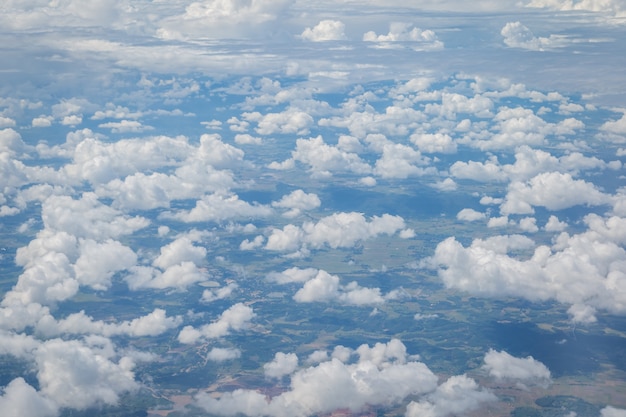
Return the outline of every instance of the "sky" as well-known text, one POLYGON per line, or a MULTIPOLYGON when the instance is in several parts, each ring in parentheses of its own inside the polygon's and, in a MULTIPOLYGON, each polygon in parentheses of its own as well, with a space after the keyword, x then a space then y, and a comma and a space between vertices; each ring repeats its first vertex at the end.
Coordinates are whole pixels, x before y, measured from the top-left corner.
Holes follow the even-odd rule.
MULTIPOLYGON (((404 416, 482 415, 487 409, 505 416, 504 385, 535 394, 552 385, 566 392, 569 383, 531 354, 514 355, 496 345, 473 346, 474 359, 459 374, 446 374, 401 336, 441 315, 416 305, 434 290, 418 277, 431 277, 438 292, 503 303, 528 302, 535 314, 514 319, 543 328, 564 326, 594 335, 618 335, 623 345, 626 304, 626 190, 623 171, 626 154, 626 4, 620 0, 401 1, 179 0, 4 0, 0 5, 0 196, 0 356, 19 363, 18 370, 3 365, 0 386, 1 416, 60 416, 69 411, 124 404, 124 397, 147 388, 165 397, 165 389, 145 371, 174 351, 201 351, 204 362, 257 374, 278 390, 273 396, 252 385, 218 393, 205 386, 193 387, 188 402, 206 415, 309 416, 344 410, 392 409, 404 416), (283 307, 285 312, 319 308, 366 317, 405 317, 404 331, 371 337, 362 332, 354 347, 328 341, 297 345, 286 340, 256 369, 244 369, 256 353, 243 349, 242 340, 284 331, 274 319, 283 307), (129 310, 120 307, 127 298, 134 300, 129 310)), ((625 398, 598 405, 601 417, 626 417, 625 398)), ((626 388, 626 369, 616 369, 612 383, 626 388)))

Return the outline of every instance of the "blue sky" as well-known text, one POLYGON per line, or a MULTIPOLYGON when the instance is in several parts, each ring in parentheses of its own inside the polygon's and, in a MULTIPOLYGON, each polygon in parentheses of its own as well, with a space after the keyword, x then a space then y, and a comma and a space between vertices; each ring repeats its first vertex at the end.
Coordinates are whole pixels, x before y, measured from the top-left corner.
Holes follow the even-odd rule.
MULTIPOLYGON (((625 76, 626 6, 619 0, 446 1, 386 2, 327 1, 124 1, 6 1, 0 7, 2 58, 0 69, 0 227, 3 278, 0 311, 0 354, 28 364, 21 375, 4 374, 0 415, 57 416, 68 410, 118 404, 123 395, 144 389, 148 364, 159 364, 163 337, 180 352, 206 348, 204 363, 236 367, 255 354, 238 345, 239 337, 261 337, 281 328, 266 321, 280 309, 322 306, 363 318, 363 337, 357 346, 284 344, 263 365, 245 372, 260 374, 279 392, 269 399, 253 385, 219 395, 207 386, 193 387, 188 401, 210 414, 225 415, 304 416, 346 410, 393 409, 408 417, 505 413, 503 386, 514 386, 537 398, 546 387, 557 393, 568 392, 571 382, 528 353, 516 356, 494 345, 473 347, 475 356, 458 375, 437 374, 439 362, 427 363, 394 333, 383 341, 366 337, 374 329, 367 317, 400 317, 432 290, 417 277, 432 277, 438 296, 460 294, 501 303, 516 299, 549 312, 541 323, 521 312, 516 320, 545 328, 581 328, 590 334, 623 335, 624 328, 610 326, 626 313, 626 192, 623 169, 626 146, 625 76), (80 301, 90 297, 115 301, 121 289, 141 300, 123 316, 80 301)), ((435 319, 456 320, 422 307, 404 318, 407 330, 435 319)), ((626 402, 598 404, 602 417, 625 416, 626 402)), ((622 388, 626 381, 619 373, 610 382, 622 388)), ((606 383, 598 376, 594 388, 606 383)))

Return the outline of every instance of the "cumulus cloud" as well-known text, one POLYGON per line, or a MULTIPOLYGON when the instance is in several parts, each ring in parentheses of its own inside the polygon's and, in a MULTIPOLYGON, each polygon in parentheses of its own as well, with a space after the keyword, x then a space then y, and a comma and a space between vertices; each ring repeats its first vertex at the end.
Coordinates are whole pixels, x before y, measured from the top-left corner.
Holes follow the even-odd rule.
POLYGON ((306 193, 302 190, 298 189, 282 197, 281 200, 273 202, 271 206, 279 208, 287 209, 287 211, 283 213, 283 216, 290 218, 300 215, 302 211, 306 211, 314 209, 320 206, 321 202, 318 196, 313 193, 306 193))
POLYGON ((444 45, 437 37, 435 33, 431 30, 423 30, 408 23, 395 22, 390 24, 389 32, 385 36, 384 34, 378 35, 373 31, 366 32, 363 36, 363 41, 377 43, 381 47, 385 48, 394 47, 392 43, 399 42, 405 42, 409 44, 411 48, 418 50, 436 50, 443 49, 444 45))
POLYGON ((240 199, 238 195, 234 194, 226 195, 216 193, 214 194, 206 195, 196 202, 195 207, 188 211, 181 211, 173 213, 165 213, 163 217, 171 217, 186 222, 204 222, 208 221, 219 222, 230 219, 267 217, 274 213, 271 207, 252 202, 252 204, 240 199))
POLYGON ((514 182, 509 185, 506 197, 500 209, 503 214, 529 214, 534 212, 533 206, 539 206, 554 211, 580 205, 596 206, 610 203, 610 197, 602 192, 592 183, 582 180, 575 180, 569 173, 545 172, 537 175, 525 182, 514 182))
POLYGON ((100 202, 94 193, 84 193, 80 199, 76 200, 68 196, 51 196, 42 203, 42 217, 44 224, 47 229, 69 233, 75 236, 96 239, 113 238, 131 234, 135 231, 144 228, 149 224, 149 220, 139 216, 131 217, 100 202))
POLYGON ((181 316, 167 317, 166 311, 162 309, 154 309, 150 314, 130 320, 117 323, 113 322, 97 321, 87 315, 83 311, 71 314, 60 320, 56 320, 50 315, 44 316, 37 324, 36 329, 39 334, 48 337, 57 336, 63 334, 69 335, 76 334, 100 335, 108 337, 118 335, 125 335, 134 337, 157 336, 170 329, 178 327, 182 322, 181 316))
POLYGON ((291 4, 293 0, 281 0, 277 1, 259 0, 244 2, 233 0, 204 0, 190 3, 186 6, 183 14, 170 17, 161 20, 157 35, 164 39, 188 39, 208 37, 215 39, 226 38, 246 38, 266 32, 268 28, 291 4))
POLYGON ((238 349, 228 348, 222 348, 214 347, 209 352, 206 357, 208 360, 216 362, 223 362, 229 360, 233 360, 241 357, 241 353, 238 349))
POLYGON ((197 329, 191 326, 185 326, 178 335, 179 342, 185 344, 192 344, 202 340, 219 338, 228 335, 232 330, 237 331, 246 329, 251 321, 256 315, 251 308, 241 303, 237 303, 223 312, 217 320, 209 324, 204 325, 197 329))
POLYGON ((566 46, 567 42, 565 37, 555 35, 551 35, 548 37, 536 37, 531 30, 520 22, 516 21, 517 22, 509 22, 501 29, 501 34, 504 38, 504 42, 507 46, 512 47, 538 51, 542 51, 554 48, 566 46))
POLYGON ((292 153, 292 157, 281 165, 276 163, 270 165, 270 168, 278 169, 283 168, 290 168, 294 165, 286 164, 287 161, 296 162, 296 161, 309 166, 312 174, 317 176, 340 172, 369 173, 372 168, 355 153, 345 151, 337 147, 326 144, 321 136, 316 137, 308 139, 298 139, 296 142, 296 148, 292 153))
POLYGON ((416 402, 411 402, 407 407, 405 417, 442 417, 467 413, 477 409, 484 403, 496 401, 497 397, 492 393, 483 389, 477 384, 475 380, 464 375, 458 375, 451 377, 442 384, 437 387, 436 391, 430 394, 423 400, 416 402))
POLYGON ((25 416, 42 417, 54 417, 58 415, 58 404, 42 395, 22 378, 18 377, 10 382, 4 389, 3 393, 0 397, 0 412, 3 416, 10 417, 21 417, 25 416))
MULTIPOLYGON (((336 357, 313 366, 292 371, 288 390, 268 400, 264 395, 249 389, 239 389, 232 392, 223 393, 218 399, 202 392, 196 398, 196 404, 206 410, 218 415, 234 415, 239 413, 249 416, 284 416, 303 417, 311 415, 328 413, 340 408, 358 412, 368 405, 392 406, 399 403, 411 395, 420 395, 436 390, 437 378, 423 363, 406 359, 406 349, 402 343, 395 339, 386 344, 381 343, 371 348, 365 344, 356 351, 361 357, 354 363, 347 363, 336 357), (382 355, 369 354, 372 348, 382 355)), ((289 362, 288 353, 280 362, 289 362)), ((291 370, 293 363, 284 369, 291 370)))
POLYGON ((400 217, 387 214, 380 216, 373 216, 369 222, 363 214, 354 212, 348 213, 340 212, 323 218, 316 223, 312 222, 304 222, 301 227, 290 224, 281 229, 273 229, 267 241, 264 249, 283 252, 294 252, 301 248, 302 246, 317 249, 327 246, 331 248, 351 247, 359 241, 369 239, 382 234, 391 235, 405 228, 404 220, 400 217))
POLYGON ((340 40, 345 40, 347 38, 344 32, 345 26, 343 22, 336 20, 322 20, 317 25, 312 28, 306 28, 300 36, 302 39, 310 41, 317 42, 340 40))
POLYGON ((296 354, 292 353, 286 354, 282 352, 276 352, 273 362, 266 363, 263 367, 265 376, 271 378, 280 378, 284 376, 293 373, 297 369, 299 360, 296 354))
POLYGON ((37 375, 41 392, 59 406, 82 409, 99 404, 116 404, 122 393, 139 389, 139 384, 135 382, 133 373, 134 361, 127 357, 121 357, 117 363, 107 349, 96 349, 100 343, 107 340, 92 339, 86 343, 54 339, 44 342, 36 351, 35 358, 38 370, 37 375))
POLYGON ((466 208, 458 212, 456 216, 457 220, 468 221, 475 221, 482 220, 486 219, 486 214, 472 209, 466 208))
POLYGON ((373 288, 361 287, 354 281, 344 286, 340 285, 340 281, 338 276, 330 274, 323 270, 319 270, 315 277, 306 281, 301 289, 299 289, 293 297, 296 302, 331 302, 335 301, 343 304, 354 305, 365 305, 380 304, 385 301, 379 288, 373 288))
POLYGON ((542 382, 546 382, 550 380, 551 376, 549 369, 542 363, 536 360, 531 356, 524 358, 518 358, 511 355, 504 351, 496 351, 491 349, 485 354, 483 368, 492 376, 498 379, 511 379, 530 382, 535 381, 542 382))
POLYGON ((605 218, 595 215, 587 215, 584 220, 588 227, 587 231, 577 235, 561 234, 552 247, 542 245, 536 246, 531 239, 518 235, 493 237, 485 239, 476 239, 466 248, 452 237, 438 244, 434 256, 428 261, 439 268, 438 272, 445 285, 479 295, 494 297, 514 296, 536 301, 552 299, 569 306, 569 313, 573 321, 588 323, 595 321, 596 310, 603 310, 616 314, 624 314, 626 310, 626 293, 620 287, 626 277, 626 263, 622 260, 626 253, 622 246, 626 238, 624 221, 617 217, 605 218), (525 258, 513 254, 532 252, 525 258))

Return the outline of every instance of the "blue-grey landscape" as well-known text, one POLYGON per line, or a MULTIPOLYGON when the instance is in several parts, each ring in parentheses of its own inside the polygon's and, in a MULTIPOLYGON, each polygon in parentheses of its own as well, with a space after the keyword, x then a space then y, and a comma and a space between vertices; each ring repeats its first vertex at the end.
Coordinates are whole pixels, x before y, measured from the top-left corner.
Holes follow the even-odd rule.
POLYGON ((4 417, 134 416, 157 417, 314 417, 365 416, 438 417, 626 417, 626 5, 623 0, 363 0, 5 0, 0 5, 0 415, 4 417))

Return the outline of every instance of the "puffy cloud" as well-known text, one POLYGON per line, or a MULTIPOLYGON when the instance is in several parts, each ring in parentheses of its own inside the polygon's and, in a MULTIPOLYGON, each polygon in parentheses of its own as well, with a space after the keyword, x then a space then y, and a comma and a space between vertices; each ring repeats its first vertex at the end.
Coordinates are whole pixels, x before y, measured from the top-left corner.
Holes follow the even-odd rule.
POLYGON ((240 218, 253 218, 270 216, 273 212, 271 207, 255 203, 251 204, 245 201, 239 199, 238 195, 234 194, 228 195, 216 194, 205 195, 202 199, 197 201, 195 207, 188 211, 182 211, 175 213, 167 213, 163 216, 170 217, 186 222, 204 222, 209 221, 220 222, 226 220, 240 218))
POLYGON ((91 287, 97 290, 104 290, 110 287, 111 283, 111 277, 117 272, 129 269, 137 264, 137 257, 133 250, 118 242, 110 239, 102 243, 87 239, 80 240, 80 255, 74 265, 74 270, 77 281, 82 285, 91 287))
POLYGON ((26 416, 33 417, 54 417, 58 415, 58 406, 51 400, 43 396, 24 380, 20 377, 11 381, 4 389, 2 396, 0 396, 0 414, 6 417, 22 417, 26 416))
POLYGON ((575 180, 569 173, 549 172, 543 172, 525 182, 514 182, 509 185, 506 197, 500 209, 503 214, 526 214, 533 213, 533 206, 541 206, 553 211, 560 210, 578 205, 585 205, 596 206, 610 203, 610 197, 598 190, 594 184, 581 180, 575 180))
POLYGON ((536 37, 530 30, 520 22, 516 21, 517 22, 509 22, 501 29, 501 34, 504 38, 504 42, 507 46, 538 51, 542 51, 553 48, 565 46, 567 43, 565 38, 561 36, 551 35, 548 38, 544 37, 536 37))
POLYGON ((120 394, 138 389, 139 385, 135 382, 132 370, 134 363, 130 358, 122 357, 117 364, 105 350, 96 351, 96 347, 77 341, 66 341, 58 339, 53 339, 42 343, 36 352, 37 374, 41 392, 61 407, 67 407, 81 409, 100 404, 117 404, 120 394))
POLYGON ((78 201, 68 196, 51 196, 42 203, 42 217, 45 227, 51 230, 65 232, 76 236, 99 240, 127 235, 145 227, 149 224, 148 220, 140 216, 132 217, 126 216, 121 212, 101 203, 94 193, 84 193, 78 201))
POLYGON ((332 20, 322 20, 317 25, 312 28, 306 28, 300 36, 301 38, 309 41, 318 42, 338 40, 345 40, 346 36, 344 32, 345 26, 342 21, 332 20))
POLYGON ((254 130, 261 135, 269 135, 278 133, 285 134, 293 134, 304 135, 309 133, 309 129, 315 120, 307 113, 299 110, 289 109, 279 113, 272 113, 262 114, 258 112, 248 113, 242 114, 247 122, 256 122, 257 126, 254 130))
POLYGON ((180 263, 171 265, 162 271, 153 267, 137 266, 130 269, 130 274, 125 277, 126 282, 131 290, 135 290, 143 288, 163 289, 172 288, 181 291, 185 290, 189 286, 196 283, 204 281, 208 278, 205 271, 199 268, 194 262, 188 261, 183 261, 180 263))
POLYGON ((456 153, 457 149, 456 144, 448 134, 436 133, 437 134, 420 133, 416 133, 410 136, 411 142, 416 145, 421 152, 430 153, 446 153, 444 154, 456 153))
POLYGON ((365 162, 355 153, 347 152, 337 147, 326 144, 321 136, 308 139, 298 139, 296 142, 296 148, 292 153, 291 161, 296 161, 308 165, 314 175, 336 172, 370 173, 371 167, 365 162))
POLYGON ((203 262, 206 256, 206 248, 195 246, 189 237, 184 236, 179 238, 178 238, 169 244, 161 248, 159 256, 153 261, 153 265, 162 269, 166 269, 172 266, 186 261, 191 262, 197 265, 203 262))
POLYGON ((286 375, 293 373, 298 367, 298 359, 297 354, 291 353, 286 354, 282 352, 276 352, 273 362, 266 363, 263 367, 265 376, 271 378, 281 378, 286 375))
POLYGON ((283 215, 288 218, 295 217, 302 213, 300 212, 314 209, 320 206, 321 202, 318 196, 313 193, 306 193, 302 190, 298 189, 285 196, 280 200, 272 203, 273 207, 288 209, 283 215))
POLYGON ((475 221, 482 220, 486 219, 486 214, 472 209, 466 208, 458 212, 456 216, 457 220, 468 221, 475 221))
POLYGON ((323 270, 319 270, 316 276, 306 281, 301 289, 299 289, 293 297, 296 302, 331 302, 335 301, 343 304, 354 305, 365 305, 380 304, 385 301, 379 288, 369 288, 359 286, 356 282, 352 282, 344 286, 340 285, 338 276, 330 274, 323 270))
POLYGON ((179 317, 167 317, 165 310, 159 309, 154 309, 150 314, 130 320, 117 323, 112 323, 101 321, 95 321, 82 311, 78 313, 71 314, 65 318, 57 321, 51 316, 43 317, 37 324, 37 329, 38 333, 47 337, 55 336, 61 334, 84 334, 109 336, 122 335, 126 335, 134 337, 157 336, 170 329, 178 327, 183 320, 179 317))
POLYGON ((483 368, 492 376, 498 379, 510 379, 533 382, 534 381, 545 382, 550 380, 551 375, 549 369, 542 363, 536 360, 531 356, 524 358, 518 358, 511 355, 504 351, 496 351, 491 349, 485 354, 483 368))
POLYGON ((198 342, 199 340, 220 338, 229 334, 233 330, 237 331, 242 330, 248 327, 250 322, 255 316, 252 308, 241 303, 237 303, 223 312, 217 320, 212 323, 204 325, 198 329, 191 326, 185 326, 178 335, 179 342, 186 344, 192 344, 198 342))
POLYGON ((232 392, 224 393, 217 399, 203 392, 196 397, 196 404, 216 415, 235 415, 239 413, 249 416, 303 417, 311 415, 329 413, 337 409, 349 409, 355 412, 362 410, 366 405, 374 405, 389 406, 397 404, 411 395, 420 395, 433 391, 437 385, 437 377, 421 362, 407 361, 405 356, 398 358, 394 353, 405 351, 401 342, 392 340, 389 347, 378 343, 373 349, 377 351, 386 351, 390 354, 375 359, 366 355, 371 349, 366 345, 356 350, 364 353, 357 362, 349 364, 335 357, 318 365, 296 370, 290 377, 290 385, 288 390, 268 400, 265 396, 253 390, 239 389, 232 392))
POLYGON ((348 213, 340 212, 323 218, 316 223, 306 222, 300 227, 290 224, 281 229, 274 229, 268 238, 265 248, 269 250, 280 251, 295 251, 303 245, 309 247, 317 249, 326 246, 331 248, 350 247, 359 241, 375 237, 382 234, 391 235, 405 228, 404 220, 400 217, 387 214, 380 216, 373 216, 369 222, 362 213, 348 213))
POLYGON ((621 143, 626 142, 626 110, 620 119, 607 121, 601 125, 599 129, 600 131, 599 137, 603 138, 605 137, 611 140, 611 141, 621 143))
POLYGON ((0 153, 4 154, 5 153, 11 156, 15 156, 20 155, 26 150, 26 146, 22 139, 20 134, 13 129, 8 128, 0 130, 0 153))
POLYGON ((416 50, 436 50, 443 49, 444 45, 437 37, 435 33, 431 30, 425 30, 415 27, 407 23, 395 22, 390 24, 389 33, 385 35, 377 35, 374 31, 369 31, 363 35, 363 41, 377 43, 384 48, 394 47, 392 43, 397 42, 405 42, 410 43, 410 47, 416 50))
POLYGON ((566 229, 568 225, 566 223, 559 220, 557 216, 551 215, 548 220, 544 227, 545 230, 551 232, 560 232, 566 229))
POLYGON ((109 122, 98 125, 98 127, 102 128, 111 129, 112 133, 142 132, 151 130, 155 129, 151 126, 144 125, 138 121, 134 120, 122 120, 119 122, 109 122))
POLYGON ((283 284, 296 282, 297 283, 302 283, 306 282, 315 277, 319 273, 318 269, 312 268, 301 269, 296 267, 293 267, 279 273, 277 272, 268 273, 267 278, 269 280, 275 282, 279 284, 283 284))
POLYGON ((534 301, 553 299, 570 307, 569 312, 572 320, 587 323, 594 321, 596 310, 603 310, 616 314, 626 314, 626 292, 621 288, 626 278, 626 264, 623 260, 626 252, 621 246, 626 239, 626 224, 617 217, 606 219, 596 215, 589 215, 584 219, 589 228, 586 232, 576 235, 560 234, 552 248, 542 245, 535 247, 533 241, 523 236, 498 236, 486 239, 475 239, 468 247, 464 247, 453 237, 439 243, 430 262, 440 267, 439 274, 446 286, 463 290, 474 294, 495 297, 515 296, 534 301), (534 247, 534 253, 526 259, 520 259, 511 253, 527 252, 534 247))
POLYGON ((444 417, 450 415, 456 415, 468 413, 480 407, 483 403, 488 402, 496 401, 497 397, 491 392, 481 389, 475 380, 464 375, 459 375, 451 377, 438 387, 435 392, 426 396, 426 399, 418 402, 411 402, 407 407, 405 417, 444 417))
POLYGON ((430 161, 429 159, 422 156, 420 152, 407 145, 391 143, 385 143, 382 148, 382 155, 376 162, 374 170, 375 174, 383 178, 399 178, 403 179, 412 176, 419 176, 428 173, 435 173, 434 169, 426 167, 430 161))
POLYGON ((601 411, 601 417, 626 417, 626 409, 621 409, 610 406, 606 406, 608 407, 604 407, 601 411))
POLYGON ((280 0, 276 1, 268 0, 239 1, 235 0, 203 0, 190 3, 185 8, 185 13, 160 20, 161 27, 156 34, 163 39, 182 39, 210 37, 214 39, 225 38, 245 38, 258 35, 267 31, 269 27, 267 25, 272 24, 292 4, 293 0, 280 0))

